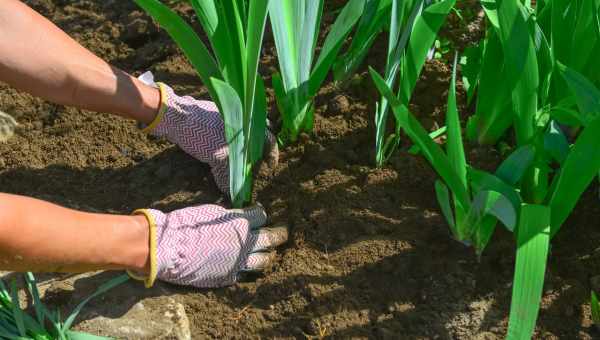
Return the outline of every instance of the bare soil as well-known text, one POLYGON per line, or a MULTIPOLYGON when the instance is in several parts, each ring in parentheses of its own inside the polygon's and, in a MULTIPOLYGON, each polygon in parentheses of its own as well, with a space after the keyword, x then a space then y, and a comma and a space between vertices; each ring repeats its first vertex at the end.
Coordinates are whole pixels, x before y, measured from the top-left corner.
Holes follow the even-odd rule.
MULTIPOLYGON (((161 283, 149 291, 133 281, 93 302, 83 311, 77 328, 99 334, 131 339, 176 338, 143 330, 159 328, 160 319, 172 317, 168 309, 174 303, 184 306, 193 339, 260 338, 489 339, 505 337, 514 265, 514 241, 511 234, 500 228, 481 260, 469 249, 450 238, 448 228, 438 208, 432 188, 436 175, 422 158, 407 153, 408 140, 392 158, 389 165, 381 169, 372 167, 374 136, 373 115, 377 94, 364 68, 345 89, 327 83, 316 99, 317 114, 314 135, 303 135, 300 142, 282 150, 281 162, 274 173, 258 175, 254 196, 267 208, 273 222, 290 226, 291 242, 281 249, 276 263, 266 274, 225 289, 203 290, 183 288, 161 283), (129 326, 117 321, 128 318, 129 326)), ((0 191, 32 196, 86 211, 128 213, 141 206, 167 210, 205 203, 227 203, 218 191, 207 168, 167 142, 141 134, 133 122, 107 115, 54 105, 0 84, 0 109, 13 116, 21 125, 15 137, 0 146, 0 191)), ((99 56, 133 74, 149 70, 180 93, 207 98, 205 90, 176 46, 129 0, 29 0, 25 1, 99 56)), ((598 188, 596 184, 584 197, 552 245, 536 339, 592 339, 600 336, 590 321, 589 294, 593 285, 600 282, 600 233, 598 188)), ((443 124, 450 69, 444 62, 428 62, 411 107, 429 129, 443 124)), ((44 279, 46 301, 54 308, 70 309, 101 282, 120 273, 95 273, 82 276, 50 275, 44 279)), ((492 169, 501 157, 495 149, 472 147, 468 156, 479 168, 492 169)), ((456 46, 463 47, 481 32, 470 26, 461 31, 458 19, 453 18, 449 36, 456 37, 456 46)), ((260 70, 268 78, 277 67, 273 44, 268 38, 260 70)), ((386 43, 382 35, 366 64, 382 67, 386 43)), ((180 3, 176 8, 193 20, 193 12, 180 3)), ((270 93, 271 116, 276 122, 278 115, 270 93)), ((327 12, 344 1, 328 2, 327 12)), ((463 115, 473 109, 462 104, 463 115)))

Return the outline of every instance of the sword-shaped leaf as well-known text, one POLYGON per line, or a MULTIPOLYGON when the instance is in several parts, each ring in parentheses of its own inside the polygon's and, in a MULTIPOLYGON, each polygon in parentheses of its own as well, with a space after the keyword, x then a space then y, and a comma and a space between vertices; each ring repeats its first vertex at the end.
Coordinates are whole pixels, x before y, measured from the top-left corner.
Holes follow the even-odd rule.
POLYGON ((524 339, 531 339, 534 331, 541 300, 549 246, 550 218, 550 209, 545 206, 524 204, 521 208, 517 236, 517 250, 509 324, 507 339, 515 340, 524 339))

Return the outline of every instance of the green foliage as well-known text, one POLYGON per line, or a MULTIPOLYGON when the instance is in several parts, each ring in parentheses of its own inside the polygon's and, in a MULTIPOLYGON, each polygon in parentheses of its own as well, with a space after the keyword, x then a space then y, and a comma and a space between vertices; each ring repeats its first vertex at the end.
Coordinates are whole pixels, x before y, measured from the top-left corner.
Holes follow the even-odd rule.
MULTIPOLYGON (((498 221, 515 234, 517 245, 517 260, 515 270, 508 339, 530 339, 533 333, 538 314, 550 241, 571 213, 580 197, 600 172, 600 151, 598 147, 600 132, 600 91, 595 87, 593 78, 589 79, 573 68, 564 65, 556 59, 549 43, 534 16, 532 9, 518 2, 495 0, 482 0, 490 27, 485 41, 468 51, 462 63, 467 86, 467 100, 477 98, 477 112, 469 121, 466 129, 467 135, 476 135, 479 142, 496 141, 509 127, 514 126, 516 139, 515 151, 491 174, 470 167, 465 156, 461 127, 456 102, 456 61, 449 92, 446 120, 446 152, 435 142, 408 109, 412 81, 401 82, 400 91, 395 96, 389 83, 371 68, 371 74, 376 86, 393 111, 398 125, 408 136, 440 176, 435 185, 436 196, 454 237, 468 245, 472 245, 479 255, 490 240, 498 221), (561 123, 581 130, 572 144, 562 130, 561 123), (564 85, 558 94, 552 87, 560 82, 564 85)), ((546 2, 546 8, 554 8, 552 2, 546 2)), ((578 60, 570 53, 571 60, 578 60)))
POLYGON ((517 178, 508 179, 518 181, 523 173, 519 168, 532 160, 530 148, 521 150, 503 164, 502 170, 499 174, 493 175, 469 167, 466 161, 456 100, 456 58, 448 98, 448 110, 446 118, 447 137, 446 154, 400 100, 393 93, 382 77, 371 68, 371 74, 376 86, 384 98, 389 102, 398 122, 409 137, 419 148, 424 156, 438 173, 443 181, 436 181, 436 196, 454 237, 459 241, 474 245, 477 252, 481 253, 489 241, 499 219, 510 231, 515 228, 517 210, 521 203, 518 193, 502 179, 496 176, 508 173, 517 178))
POLYGON ((266 22, 269 0, 255 0, 251 1, 237 0, 218 1, 214 0, 190 0, 202 27, 210 42, 212 54, 190 26, 178 15, 167 6, 156 0, 133 0, 141 7, 149 13, 173 38, 195 68, 210 94, 219 107, 225 123, 225 132, 229 148, 230 180, 230 195, 234 206, 240 207, 251 200, 252 176, 252 167, 262 156, 266 124, 266 98, 263 80, 258 73, 258 66, 266 22))
POLYGON ((452 42, 446 38, 442 37, 439 38, 434 41, 433 58, 433 59, 446 60, 448 59, 448 56, 454 49, 452 45, 452 42))
POLYGON ((279 137, 284 143, 295 142, 300 132, 311 132, 313 127, 314 111, 312 100, 317 93, 335 61, 344 41, 360 17, 364 8, 364 0, 351 0, 347 3, 338 16, 325 40, 323 47, 317 60, 313 66, 313 59, 320 30, 321 17, 323 10, 324 0, 301 1, 291 0, 279 0, 270 2, 269 11, 281 72, 273 75, 273 81, 277 102, 283 121, 283 127, 279 137))
POLYGON ((35 278, 32 273, 26 273, 25 278, 26 285, 33 304, 35 318, 23 311, 19 304, 18 291, 15 280, 11 280, 10 289, 0 280, 0 339, 39 340, 108 340, 109 338, 96 336, 70 330, 75 320, 85 305, 92 299, 102 294, 129 280, 129 276, 125 274, 115 278, 100 286, 94 293, 79 304, 63 323, 60 318, 60 312, 51 312, 41 301, 35 278), (51 325, 51 329, 46 329, 47 325, 51 325))
MULTIPOLYGON (((256 71, 267 9, 271 19, 281 72, 273 75, 273 87, 284 124, 279 140, 292 143, 302 131, 311 132, 313 122, 313 100, 332 66, 336 80, 344 81, 357 69, 380 32, 389 27, 386 66, 382 76, 371 68, 370 73, 381 97, 376 106, 376 164, 381 167, 399 145, 402 130, 415 145, 408 151, 423 155, 439 175, 434 192, 454 238, 473 247, 479 256, 490 241, 499 222, 515 235, 517 250, 508 339, 529 339, 534 331, 539 309, 550 242, 572 212, 579 199, 600 171, 600 90, 600 72, 593 59, 600 51, 600 0, 539 1, 534 9, 530 1, 480 0, 487 19, 487 32, 483 40, 465 50, 462 58, 455 58, 448 98, 445 127, 429 133, 410 111, 409 106, 418 78, 432 50, 444 59, 452 51, 438 33, 455 4, 456 0, 350 0, 340 12, 314 62, 324 1, 211 0, 191 2, 210 41, 212 54, 184 21, 156 0, 134 0, 151 14, 176 40, 198 71, 224 115, 230 149, 232 196, 238 206, 247 200, 250 186, 248 180, 251 167, 260 155, 266 110, 264 86, 256 71), (493 174, 469 166, 463 136, 479 143, 495 144, 502 140, 507 156, 493 174), (462 128, 457 101, 458 60, 468 103, 475 102, 475 113, 462 128), (358 27, 346 52, 338 58, 343 43, 358 21, 358 27), (387 129, 390 109, 395 123, 392 134, 387 129), (569 138, 563 131, 566 125, 579 132, 569 138), (446 133, 446 145, 442 147, 433 140, 446 133), (506 133, 513 128, 514 139, 506 133)), ((18 332, 20 322, 13 325, 18 332)))
POLYGON ((539 2, 534 10, 529 2, 488 0, 481 0, 489 24, 486 38, 477 45, 478 53, 472 48, 465 63, 467 72, 469 99, 477 88, 478 94, 476 114, 470 118, 467 133, 470 139, 483 144, 495 144, 504 136, 510 127, 514 127, 518 143, 523 144, 529 143, 535 134, 541 113, 548 108, 555 108, 569 99, 570 94, 564 80, 557 72, 556 66, 559 62, 582 74, 593 84, 598 85, 600 81, 600 73, 594 62, 594 57, 600 50, 600 27, 598 20, 600 0, 550 1, 539 2))
MULTIPOLYGON (((436 38, 438 32, 450 11, 455 4, 455 0, 445 0, 426 6, 424 0, 403 1, 393 0, 386 68, 384 77, 387 87, 394 88, 397 83, 400 88, 397 96, 404 106, 408 105, 427 56, 436 38)), ((376 153, 375 160, 377 166, 382 166, 387 160, 397 147, 400 141, 400 125, 397 120, 394 134, 387 136, 387 125, 389 110, 388 100, 383 96, 377 105, 375 118, 376 128, 376 153)))
POLYGON ((558 68, 576 99, 585 126, 575 142, 569 149, 560 168, 551 185, 547 200, 551 208, 552 216, 551 222, 552 227, 551 234, 555 235, 571 213, 580 197, 589 186, 600 170, 600 148, 598 148, 600 132, 600 91, 580 74, 565 66, 560 64, 558 68))
POLYGON ((531 339, 534 331, 542 295, 544 278, 549 247, 550 217, 550 208, 545 206, 524 204, 521 209, 521 213, 517 238, 517 250, 511 307, 507 339, 531 339))
POLYGON ((591 293, 590 303, 591 307, 592 320, 594 324, 596 327, 600 327, 600 303, 598 299, 597 295, 593 290, 591 293))
POLYGON ((351 43, 347 50, 336 61, 333 66, 333 72, 335 81, 339 83, 344 83, 352 76, 362 63, 367 55, 379 34, 385 29, 389 29, 390 17, 392 5, 392 0, 366 0, 364 9, 351 43))

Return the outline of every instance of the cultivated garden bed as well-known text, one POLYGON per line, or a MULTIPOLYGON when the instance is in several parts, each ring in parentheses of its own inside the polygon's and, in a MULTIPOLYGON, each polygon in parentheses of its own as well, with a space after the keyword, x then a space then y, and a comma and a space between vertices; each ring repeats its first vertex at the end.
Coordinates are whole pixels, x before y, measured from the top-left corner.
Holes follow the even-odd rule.
MULTIPOLYGON (((407 153, 410 144, 407 137, 385 167, 374 168, 374 111, 380 96, 364 65, 345 88, 337 87, 328 79, 316 98, 314 135, 300 135, 298 142, 282 149, 280 163, 274 173, 260 173, 255 182, 254 195, 267 209, 273 223, 290 226, 291 241, 280 250, 276 264, 265 274, 233 287, 211 290, 186 289, 160 283, 149 291, 133 281, 91 302, 81 315, 77 329, 101 335, 135 339, 173 338, 188 326, 193 338, 303 338, 307 337, 407 339, 494 339, 506 336, 513 281, 515 244, 513 235, 500 226, 480 259, 471 249, 452 239, 445 218, 441 215, 433 188, 437 176, 424 158, 407 153)), ((13 116, 21 125, 14 138, 0 145, 0 190, 39 198, 86 211, 125 213, 144 206, 170 210, 190 205, 226 202, 211 179, 210 170, 169 143, 141 134, 133 122, 109 116, 53 105, 0 84, 0 109, 13 116)), ((27 0, 29 4, 102 58, 136 75, 151 69, 157 79, 173 86, 178 93, 208 98, 193 69, 171 40, 130 0, 27 0)), ((536 337, 544 339, 590 339, 600 336, 592 325, 589 301, 590 289, 600 289, 600 209, 597 184, 592 185, 552 243, 536 337)), ((428 61, 417 85, 410 109, 430 131, 444 125, 448 89, 452 68, 446 57, 428 61)), ((77 276, 49 275, 39 276, 47 304, 68 310, 115 273, 95 273, 77 276)), ((453 13, 441 33, 461 48, 482 35, 479 25, 461 25, 453 13)), ((476 167, 492 171, 501 160, 501 149, 468 145, 467 157, 476 167)), ((273 40, 268 29, 260 67, 269 84, 271 74, 278 69, 273 40)), ((364 64, 384 68, 387 40, 384 33, 376 42, 364 64)), ((341 1, 326 1, 324 21, 330 24, 341 1)), ((459 83, 459 109, 464 114, 473 112, 459 83)), ((267 93, 273 122, 279 119, 272 91, 267 93)), ((176 4, 178 11, 190 18, 194 13, 186 4, 176 4)))

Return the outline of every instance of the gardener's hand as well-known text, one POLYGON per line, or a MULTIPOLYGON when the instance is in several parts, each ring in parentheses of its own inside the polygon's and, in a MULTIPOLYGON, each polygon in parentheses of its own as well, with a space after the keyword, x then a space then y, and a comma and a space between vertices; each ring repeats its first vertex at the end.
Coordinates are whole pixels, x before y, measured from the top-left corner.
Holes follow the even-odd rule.
MULTIPOLYGON (((143 278, 149 288, 156 279, 176 284, 207 288, 227 286, 236 282, 239 273, 263 271, 272 261, 274 257, 272 249, 286 242, 288 237, 288 232, 286 227, 270 228, 264 227, 267 217, 264 209, 260 206, 239 210, 228 210, 218 205, 204 205, 175 211, 168 214, 155 210, 140 210, 135 213, 145 215, 150 225, 150 274, 143 278)), ((134 277, 139 279, 138 275, 130 273, 134 277)))
MULTIPOLYGON (((225 136, 224 123, 216 106, 213 102, 196 100, 190 96, 181 97, 177 96, 170 87, 159 83, 161 94, 161 109, 154 122, 143 130, 157 136, 164 136, 172 142, 178 145, 185 152, 203 162, 208 163, 211 168, 215 181, 222 192, 229 195, 229 181, 228 148, 225 136)), ((265 162, 272 168, 278 163, 278 151, 276 137, 267 129, 265 145, 265 162)))

